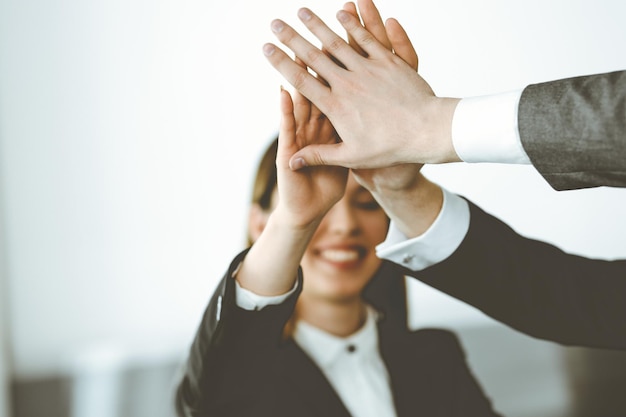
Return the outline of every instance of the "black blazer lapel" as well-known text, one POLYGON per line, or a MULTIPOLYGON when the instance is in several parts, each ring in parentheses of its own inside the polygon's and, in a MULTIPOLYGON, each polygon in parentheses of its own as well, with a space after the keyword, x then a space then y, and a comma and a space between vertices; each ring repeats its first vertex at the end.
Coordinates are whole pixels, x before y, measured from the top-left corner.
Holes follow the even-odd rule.
POLYGON ((419 358, 422 354, 419 346, 411 346, 406 331, 399 326, 383 320, 379 325, 379 345, 382 357, 387 367, 391 384, 397 416, 402 417, 415 416, 426 410, 425 405, 428 401, 428 386, 422 376, 424 370, 420 369, 422 362, 419 358), (411 348, 415 349, 409 352, 411 348))
POLYGON ((341 400, 319 368, 294 341, 290 339, 284 342, 280 349, 276 368, 278 376, 293 393, 295 401, 299 402, 299 406, 294 409, 306 410, 311 412, 294 413, 294 415, 303 416, 336 417, 351 417, 341 400))
POLYGON ((426 415, 430 417, 479 416, 498 417, 489 400, 468 367, 462 349, 453 333, 439 329, 426 329, 410 332, 392 324, 379 326, 380 334, 379 338, 382 357, 386 363, 390 378, 398 417, 404 417, 426 415))

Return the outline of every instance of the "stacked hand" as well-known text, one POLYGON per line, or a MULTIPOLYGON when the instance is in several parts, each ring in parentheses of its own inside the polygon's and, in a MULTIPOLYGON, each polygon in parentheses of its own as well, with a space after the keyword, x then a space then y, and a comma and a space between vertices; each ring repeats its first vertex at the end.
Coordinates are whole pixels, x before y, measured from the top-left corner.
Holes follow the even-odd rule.
POLYGON ((319 80, 287 56, 283 51, 271 44, 266 44, 263 49, 271 64, 299 91, 309 99, 330 119, 342 140, 339 144, 309 146, 291 157, 291 168, 296 169, 309 165, 338 165, 354 168, 375 168, 391 166, 409 162, 430 163, 454 161, 459 160, 451 144, 451 120, 458 100, 435 97, 432 90, 400 53, 409 40, 399 43, 395 54, 389 49, 394 36, 403 33, 397 22, 389 19, 386 32, 382 23, 369 26, 370 21, 381 20, 377 12, 367 17, 370 12, 376 10, 371 0, 361 0, 359 5, 367 29, 363 27, 356 16, 348 10, 338 12, 337 17, 349 34, 352 44, 358 46, 357 50, 327 27, 321 20, 308 9, 300 9, 299 16, 308 29, 322 42, 323 47, 334 59, 312 45, 285 23, 279 20, 272 21, 272 29, 279 40, 289 48, 326 82, 319 80))
MULTIPOLYGON (((379 12, 371 0, 360 0, 359 9, 364 28, 382 45, 390 51, 393 51, 416 72, 418 68, 418 56, 407 34, 396 19, 388 19, 385 25, 379 12)), ((400 191, 413 185, 418 177, 422 164, 401 164, 396 166, 374 169, 353 169, 356 178, 359 183, 372 192, 376 193, 383 190, 400 191)), ((343 7, 345 11, 358 18, 358 14, 354 3, 348 3, 343 7)), ((349 44, 363 55, 366 54, 348 33, 349 44)))
MULTIPOLYGON (((354 167, 353 172, 358 182, 370 191, 401 230, 408 236, 418 236, 431 225, 439 212, 442 202, 441 190, 420 175, 421 163, 409 163, 389 164, 380 161, 366 166, 375 166, 369 169, 354 167)), ((359 22, 355 3, 347 3, 342 12, 348 14, 359 27, 348 31, 348 43, 338 38, 325 45, 324 50, 308 49, 310 62, 332 65, 333 71, 343 70, 342 65, 347 65, 344 57, 356 54, 362 59, 372 59, 370 45, 375 43, 389 55, 384 59, 406 67, 417 78, 418 57, 405 31, 395 19, 389 19, 384 24, 378 11, 371 0, 359 0, 359 9, 363 24, 359 22), (345 47, 349 48, 351 52, 339 51, 345 47)), ((311 117, 324 127, 321 131, 313 127, 300 143, 279 159, 284 176, 288 174, 287 162, 294 168, 294 162, 303 154, 321 155, 317 152, 354 152, 355 159, 368 152, 368 146, 386 145, 394 139, 391 122, 374 119, 375 124, 380 131, 384 131, 386 136, 377 137, 374 145, 367 142, 363 143, 343 141, 337 144, 337 133, 330 134, 334 126, 320 114, 320 110, 298 93, 295 98, 306 110, 295 112, 295 119, 290 123, 316 126, 311 117), (314 132, 323 132, 316 140, 314 132), (359 150, 353 151, 355 145, 359 150)), ((333 82, 312 77, 306 70, 306 64, 297 57, 295 61, 283 62, 286 67, 294 69, 297 77, 302 77, 303 83, 315 82, 318 87, 325 88, 333 82), (296 69, 290 64, 296 64, 296 69)), ((296 166, 299 171, 317 175, 319 186, 326 186, 333 182, 326 175, 335 175, 337 171, 314 172, 319 166, 296 166)), ((292 30, 285 42, 300 44, 303 40, 292 30)), ((332 34, 320 20, 309 14, 309 22, 317 20, 313 27, 322 27, 332 34)), ((283 121, 290 121, 288 101, 283 108, 283 121)), ((329 190, 330 194, 336 196, 339 188, 335 186, 329 190)), ((330 198, 319 202, 330 209, 330 198)), ((279 34, 290 30, 284 25, 279 34)), ((333 165, 334 161, 324 160, 322 166, 327 163, 333 165)), ((331 94, 342 94, 333 90, 331 94)), ((342 179, 345 186, 345 175, 342 179)), ((358 115, 358 109, 353 112, 358 115)))

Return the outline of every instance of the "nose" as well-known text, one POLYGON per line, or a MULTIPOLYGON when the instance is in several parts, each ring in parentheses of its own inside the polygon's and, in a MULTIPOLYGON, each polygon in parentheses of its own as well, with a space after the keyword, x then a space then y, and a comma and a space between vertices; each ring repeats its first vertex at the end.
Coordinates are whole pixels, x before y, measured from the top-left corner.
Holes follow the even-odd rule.
POLYGON ((353 207, 344 199, 342 199, 332 207, 325 217, 323 221, 326 230, 331 233, 348 236, 353 236, 358 234, 361 229, 359 220, 353 207))

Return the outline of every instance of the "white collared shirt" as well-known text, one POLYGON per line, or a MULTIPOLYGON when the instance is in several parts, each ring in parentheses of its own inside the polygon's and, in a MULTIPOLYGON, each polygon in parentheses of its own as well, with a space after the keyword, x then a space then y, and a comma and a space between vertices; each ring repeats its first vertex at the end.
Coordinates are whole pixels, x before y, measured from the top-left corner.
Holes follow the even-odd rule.
POLYGON ((296 342, 318 366, 337 393, 348 410, 353 417, 396 417, 388 372, 379 351, 378 332, 376 321, 377 314, 372 308, 368 308, 366 323, 355 333, 347 337, 339 337, 328 333, 301 320, 296 323, 293 337, 296 342))

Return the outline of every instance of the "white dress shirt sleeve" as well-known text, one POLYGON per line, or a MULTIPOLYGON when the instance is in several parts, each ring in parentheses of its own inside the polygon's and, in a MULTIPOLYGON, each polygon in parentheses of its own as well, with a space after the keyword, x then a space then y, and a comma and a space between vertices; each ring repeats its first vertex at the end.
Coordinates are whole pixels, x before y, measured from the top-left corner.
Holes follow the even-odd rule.
POLYGON ((452 142, 457 155, 465 162, 484 162, 518 164, 527 164, 531 163, 521 143, 518 127, 518 107, 522 90, 505 93, 479 97, 464 98, 457 104, 452 123, 452 142))
POLYGON ((235 280, 235 286, 236 290, 235 294, 237 307, 247 310, 259 310, 269 305, 277 305, 282 303, 297 289, 297 280, 292 289, 288 292, 284 294, 276 296, 263 296, 241 287, 239 283, 235 280))
POLYGON ((419 271, 444 260, 454 253, 465 237, 469 228, 470 217, 469 208, 467 201, 455 194, 443 189, 444 198, 442 208, 438 216, 428 230, 420 236, 409 239, 391 222, 388 234, 385 241, 377 246, 377 255, 381 258, 401 265, 415 271, 419 271))

